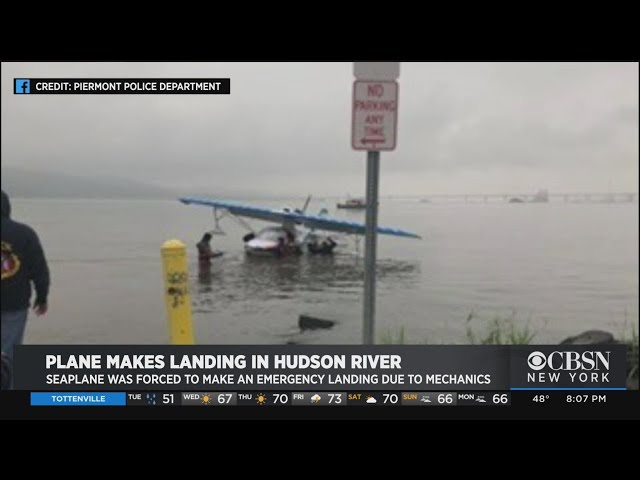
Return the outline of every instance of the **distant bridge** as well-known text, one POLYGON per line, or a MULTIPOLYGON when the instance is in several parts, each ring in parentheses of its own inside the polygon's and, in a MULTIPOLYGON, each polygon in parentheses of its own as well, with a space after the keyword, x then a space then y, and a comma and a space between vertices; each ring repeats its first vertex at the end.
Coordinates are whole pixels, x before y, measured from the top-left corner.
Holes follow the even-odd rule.
POLYGON ((549 193, 541 196, 541 192, 536 193, 512 193, 490 194, 431 194, 408 196, 397 196, 393 195, 386 198, 395 199, 414 199, 426 202, 436 201, 437 203, 445 202, 478 203, 501 202, 529 202, 538 203, 555 202, 578 203, 623 203, 634 202, 638 197, 638 192, 593 192, 549 193))

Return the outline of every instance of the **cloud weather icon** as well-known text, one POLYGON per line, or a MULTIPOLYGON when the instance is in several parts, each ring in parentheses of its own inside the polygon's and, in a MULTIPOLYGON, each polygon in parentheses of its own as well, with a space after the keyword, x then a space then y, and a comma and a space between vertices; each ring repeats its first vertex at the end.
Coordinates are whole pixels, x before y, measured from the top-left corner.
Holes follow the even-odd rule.
POLYGON ((373 404, 377 403, 377 401, 373 396, 369 396, 368 398, 367 396, 366 403, 369 404, 373 404))
POLYGON ((316 403, 320 402, 321 398, 322 397, 318 394, 314 394, 310 399, 312 403, 316 403))

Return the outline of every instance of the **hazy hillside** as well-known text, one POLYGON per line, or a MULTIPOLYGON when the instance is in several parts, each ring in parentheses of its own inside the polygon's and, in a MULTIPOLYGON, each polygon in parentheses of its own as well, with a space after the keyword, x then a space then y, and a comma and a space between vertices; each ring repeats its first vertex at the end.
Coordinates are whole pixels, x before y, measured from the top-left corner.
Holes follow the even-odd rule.
POLYGON ((84 177, 62 174, 54 172, 35 171, 3 165, 1 169, 1 179, 2 189, 12 196, 23 197, 98 198, 174 198, 175 194, 169 190, 158 187, 124 179, 108 177, 84 177))

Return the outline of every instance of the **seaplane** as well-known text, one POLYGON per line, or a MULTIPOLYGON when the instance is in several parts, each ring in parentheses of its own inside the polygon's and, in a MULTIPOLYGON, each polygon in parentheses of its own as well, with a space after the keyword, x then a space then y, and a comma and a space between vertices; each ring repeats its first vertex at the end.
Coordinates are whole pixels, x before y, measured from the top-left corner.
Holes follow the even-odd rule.
MULTIPOLYGON (((306 213, 311 197, 309 195, 302 209, 286 207, 279 209, 268 208, 222 200, 196 197, 183 197, 178 200, 184 204, 208 207, 213 208, 214 228, 210 233, 225 235, 220 223, 223 218, 230 217, 234 219, 249 232, 243 238, 245 252, 250 255, 280 257, 292 254, 303 254, 305 250, 311 254, 331 254, 338 243, 334 237, 352 235, 356 240, 356 251, 358 247, 358 240, 365 232, 365 224, 330 217, 327 210, 323 209, 316 215, 306 213), (255 231, 243 218, 255 219, 278 224, 255 231)), ((380 226, 376 229, 378 234, 417 239, 421 238, 418 234, 397 228, 380 226)))

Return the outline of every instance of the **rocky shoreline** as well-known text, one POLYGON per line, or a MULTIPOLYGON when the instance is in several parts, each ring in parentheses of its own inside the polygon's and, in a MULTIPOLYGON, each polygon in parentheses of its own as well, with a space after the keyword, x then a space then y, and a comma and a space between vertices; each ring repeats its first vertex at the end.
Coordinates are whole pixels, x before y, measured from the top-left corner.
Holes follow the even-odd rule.
POLYGON ((569 337, 560 342, 560 345, 594 345, 627 344, 627 389, 632 390, 639 390, 638 351, 638 345, 633 346, 626 342, 615 339, 614 335, 609 332, 598 330, 590 330, 581 333, 575 336, 569 337))

